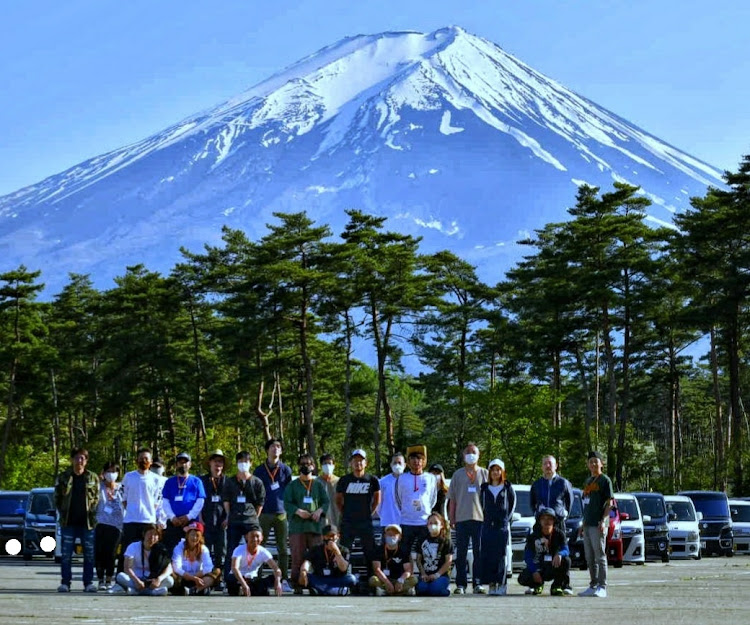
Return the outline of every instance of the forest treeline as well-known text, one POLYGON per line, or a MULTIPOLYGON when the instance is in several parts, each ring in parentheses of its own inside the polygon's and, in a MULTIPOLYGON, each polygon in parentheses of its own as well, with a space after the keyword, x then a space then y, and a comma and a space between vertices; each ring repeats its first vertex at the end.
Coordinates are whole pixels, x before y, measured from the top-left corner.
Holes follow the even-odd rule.
POLYGON ((681 488, 726 489, 735 495, 750 495, 750 484, 744 475, 750 430, 743 402, 750 372, 748 360, 750 273, 750 156, 744 156, 737 172, 725 172, 726 188, 711 188, 674 219, 676 228, 650 226, 644 215, 650 201, 634 187, 616 182, 611 190, 580 186, 567 221, 547 224, 522 243, 527 253, 499 285, 483 284, 470 264, 448 251, 423 254, 418 238, 388 230, 386 219, 351 209, 341 234, 311 220, 305 213, 277 214, 263 237, 252 241, 240 230, 224 229, 222 243, 198 253, 187 250, 168 276, 139 265, 129 267, 110 290, 97 290, 88 276, 72 274, 66 286, 49 301, 40 301, 41 273, 22 267, 0 274, 0 436, 0 488, 49 485, 75 445, 89 448, 94 469, 111 457, 132 470, 136 448, 146 445, 169 461, 179 449, 203 458, 210 449, 250 449, 257 463, 267 437, 282 437, 288 462, 301 451, 334 453, 343 474, 349 450, 356 446, 371 452, 370 471, 385 472, 391 453, 417 441, 428 446, 428 462, 441 461, 449 472, 458 464, 465 441, 477 441, 484 459, 502 457, 513 482, 527 482, 539 473, 543 454, 556 454, 563 473, 577 484, 586 475, 585 452, 596 447, 606 454, 608 471, 619 489, 650 489, 673 493, 681 488), (373 366, 354 359, 355 348, 373 353, 373 366))

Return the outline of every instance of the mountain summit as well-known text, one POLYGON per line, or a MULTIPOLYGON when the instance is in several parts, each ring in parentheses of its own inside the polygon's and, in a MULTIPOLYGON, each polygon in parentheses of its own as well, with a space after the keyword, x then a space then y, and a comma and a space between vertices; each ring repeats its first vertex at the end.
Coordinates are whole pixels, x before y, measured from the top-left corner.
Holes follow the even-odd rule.
POLYGON ((218 241, 223 223, 260 236, 273 211, 304 211, 339 232, 345 220, 344 209, 354 207, 389 217, 388 228, 425 236, 425 249, 449 248, 492 274, 490 267, 506 268, 515 260, 506 249, 521 233, 565 217, 565 209, 574 204, 576 187, 584 182, 608 189, 614 180, 639 185, 654 203, 649 218, 658 223, 670 223, 672 213, 686 207, 690 196, 703 194, 707 185, 721 185, 720 171, 662 141, 532 69, 491 42, 451 26, 431 33, 397 32, 346 38, 305 58, 228 101, 193 116, 139 142, 93 158, 0 199, 0 246, 7 269, 22 262, 32 269, 55 267, 58 274, 45 273, 42 278, 54 289, 67 282, 67 272, 91 273, 96 283, 123 273, 126 265, 142 262, 149 268, 167 272, 178 258, 180 245, 196 250, 218 241))

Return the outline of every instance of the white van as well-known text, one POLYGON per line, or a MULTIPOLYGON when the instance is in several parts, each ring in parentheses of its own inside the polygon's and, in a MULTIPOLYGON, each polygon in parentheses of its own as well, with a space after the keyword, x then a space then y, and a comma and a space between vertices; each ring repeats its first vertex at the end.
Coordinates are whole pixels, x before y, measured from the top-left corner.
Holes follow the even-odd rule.
POLYGON ((641 565, 645 563, 645 549, 644 522, 637 499, 634 495, 626 493, 615 493, 614 497, 619 511, 623 546, 623 563, 633 563, 641 565))
POLYGON ((739 499, 729 499, 729 504, 733 525, 733 551, 737 554, 750 554, 750 501, 739 499))
POLYGON ((665 495, 665 499, 668 517, 668 521, 671 551, 670 557, 674 559, 701 559, 699 521, 702 517, 702 513, 696 512, 693 502, 689 497, 681 495, 665 495))
POLYGON ((532 531, 535 523, 535 517, 530 504, 530 485, 518 484, 512 484, 516 495, 516 505, 510 529, 512 548, 512 570, 519 571, 525 569, 524 551, 527 538, 532 531))

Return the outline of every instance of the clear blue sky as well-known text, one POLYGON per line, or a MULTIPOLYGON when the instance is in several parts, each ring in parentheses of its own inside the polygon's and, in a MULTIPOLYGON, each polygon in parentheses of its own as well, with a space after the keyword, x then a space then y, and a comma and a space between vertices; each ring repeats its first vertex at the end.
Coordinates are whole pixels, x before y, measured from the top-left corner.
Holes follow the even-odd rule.
POLYGON ((31 184, 88 158, 142 138, 233 95, 308 54, 347 35, 409 29, 428 32, 452 23, 493 41, 528 64, 672 144, 720 168, 735 170, 742 154, 750 153, 750 3, 746 0, 570 0, 378 0, 212 0, 4 0, 0 12, 0 195, 31 184))

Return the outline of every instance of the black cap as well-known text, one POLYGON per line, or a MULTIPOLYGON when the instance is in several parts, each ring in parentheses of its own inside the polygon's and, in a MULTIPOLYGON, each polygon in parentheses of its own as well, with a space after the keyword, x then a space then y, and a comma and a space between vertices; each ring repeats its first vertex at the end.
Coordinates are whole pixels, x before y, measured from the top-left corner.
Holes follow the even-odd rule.
POLYGON ((593 450, 588 453, 587 458, 588 459, 596 458, 600 460, 603 460, 601 453, 597 451, 593 450))
POLYGON ((444 473, 444 470, 441 464, 437 463, 433 463, 429 468, 429 472, 431 472, 435 471, 440 473, 444 473))
POLYGON ((546 507, 542 507, 544 508, 540 508, 537 514, 537 518, 540 519, 544 516, 550 516, 554 519, 556 519, 556 515, 554 510, 552 508, 546 507))
POLYGON ((152 466, 163 467, 164 463, 161 457, 157 456, 155 457, 154 457, 152 462, 152 466))

